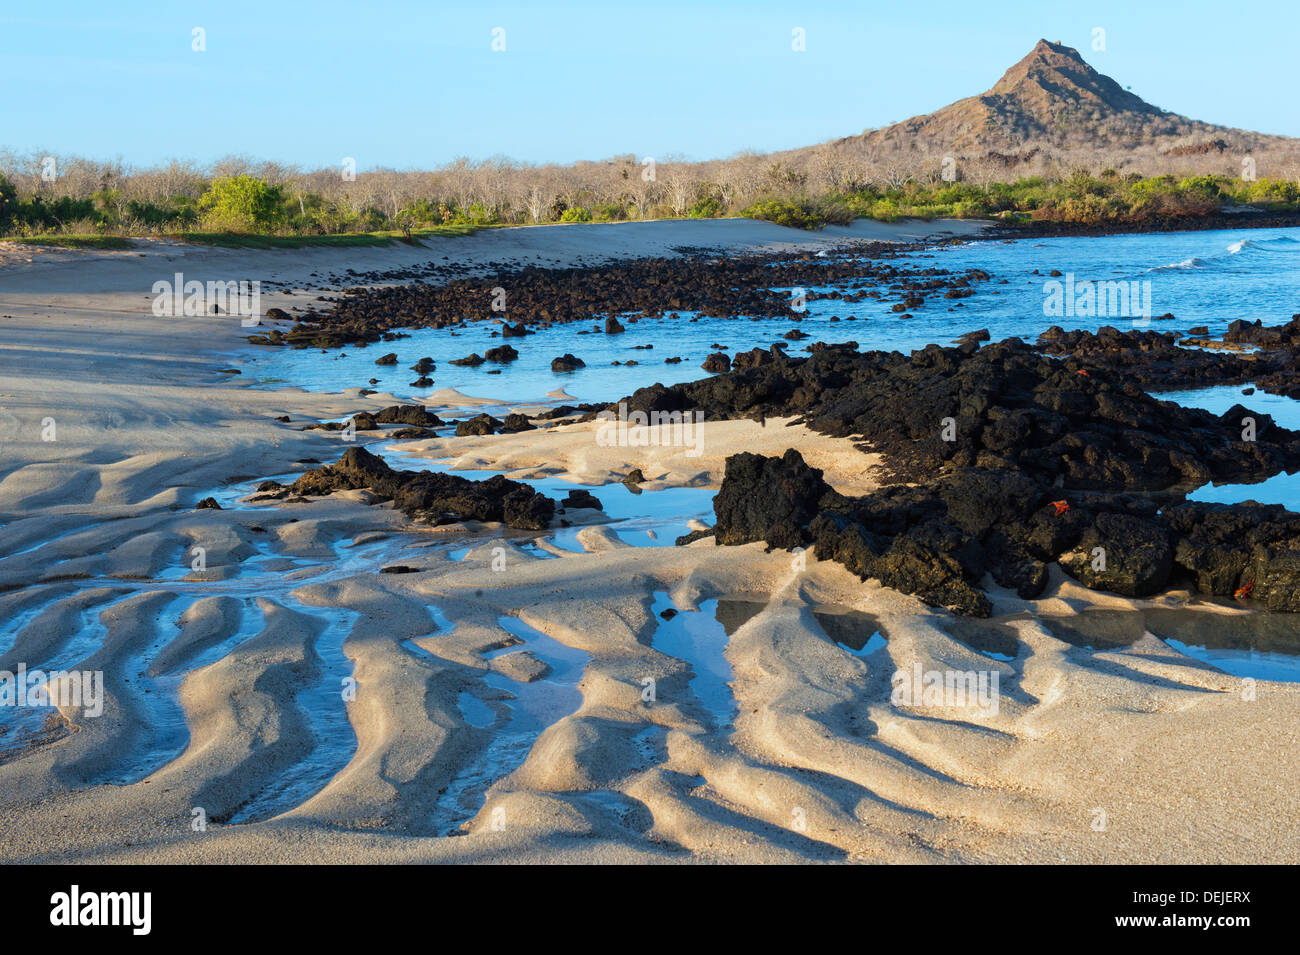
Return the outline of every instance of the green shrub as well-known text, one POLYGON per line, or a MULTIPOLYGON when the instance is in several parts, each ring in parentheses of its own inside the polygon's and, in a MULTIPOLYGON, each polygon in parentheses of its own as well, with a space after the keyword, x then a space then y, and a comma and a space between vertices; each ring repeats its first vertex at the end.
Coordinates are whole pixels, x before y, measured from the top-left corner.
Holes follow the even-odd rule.
POLYGON ((201 198, 199 204, 205 226, 220 231, 253 231, 273 229, 281 219, 284 195, 281 188, 246 174, 215 179, 201 198))
POLYGON ((1233 200, 1240 203, 1262 205, 1270 209, 1281 210, 1295 207, 1300 201, 1300 185, 1290 180, 1264 178, 1253 181, 1237 180, 1223 189, 1224 193, 1230 195, 1233 200))
POLYGON ((902 215, 896 202, 885 197, 872 204, 871 217, 879 221, 888 222, 895 222, 901 219, 902 215))
POLYGON ((715 218, 724 214, 725 210, 720 200, 712 195, 700 199, 691 205, 687 212, 688 218, 715 218))
POLYGON ((769 199, 754 203, 741 213, 746 217, 768 221, 784 226, 805 229, 816 229, 824 225, 825 221, 818 212, 805 203, 797 203, 791 200, 779 199, 769 199))
POLYGON ((592 213, 594 220, 602 222, 621 221, 628 218, 628 209, 624 204, 615 202, 605 202, 595 206, 592 213))

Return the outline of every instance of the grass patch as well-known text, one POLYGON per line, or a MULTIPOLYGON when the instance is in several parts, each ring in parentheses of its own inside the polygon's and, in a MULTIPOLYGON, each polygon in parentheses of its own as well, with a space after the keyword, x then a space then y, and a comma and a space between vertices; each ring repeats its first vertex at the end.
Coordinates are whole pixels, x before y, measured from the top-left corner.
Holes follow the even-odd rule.
MULTIPOLYGON (((271 235, 231 232, 188 232, 171 234, 164 237, 189 243, 227 248, 272 249, 295 249, 309 247, 370 247, 390 245, 405 240, 404 232, 394 230, 324 235, 271 235)), ((469 225, 446 225, 413 230, 411 235, 414 240, 431 237, 464 236, 475 233, 481 227, 469 225)))
POLYGON ((46 235, 6 237, 0 240, 35 246, 44 246, 75 249, 121 250, 133 248, 133 243, 126 237, 111 235, 83 234, 44 234, 46 235))

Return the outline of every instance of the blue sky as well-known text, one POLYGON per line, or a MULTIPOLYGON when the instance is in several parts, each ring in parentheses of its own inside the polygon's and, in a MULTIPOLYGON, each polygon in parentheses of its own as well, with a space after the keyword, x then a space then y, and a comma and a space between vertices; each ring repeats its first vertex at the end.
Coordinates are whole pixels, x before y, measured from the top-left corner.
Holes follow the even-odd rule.
POLYGON ((287 3, 66 0, 45 4, 0 3, 0 145, 20 152, 71 153, 144 165, 175 157, 207 162, 233 153, 318 168, 355 156, 358 166, 429 167, 462 155, 481 159, 499 154, 530 162, 600 159, 616 154, 703 159, 807 145, 923 113, 985 89, 1042 37, 1076 47, 1091 64, 1156 105, 1206 121, 1300 137, 1300 103, 1294 95, 1294 45, 1300 10, 1293 0, 1260 0, 1234 8, 1218 3, 1075 3, 924 0, 850 3, 682 2, 663 0, 546 3, 338 2, 287 3), (805 30, 806 52, 790 49, 795 27, 805 30), (193 28, 205 30, 206 51, 192 51, 193 28), (1106 50, 1092 50, 1094 27, 1105 29, 1106 50), (491 49, 495 27, 505 29, 505 51, 491 49))

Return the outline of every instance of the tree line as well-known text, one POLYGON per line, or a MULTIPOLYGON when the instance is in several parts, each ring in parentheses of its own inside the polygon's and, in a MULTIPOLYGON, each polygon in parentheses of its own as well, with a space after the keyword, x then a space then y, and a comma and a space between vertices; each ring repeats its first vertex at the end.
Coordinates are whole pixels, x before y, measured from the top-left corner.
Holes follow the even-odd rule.
POLYGON ((477 161, 462 158, 434 170, 356 169, 347 161, 334 168, 305 171, 292 166, 233 157, 205 166, 179 160, 145 169, 76 157, 0 154, 0 233, 6 236, 73 235, 165 235, 210 232, 310 236, 368 233, 414 234, 443 227, 749 216, 807 228, 864 217, 888 221, 904 217, 1003 217, 1075 222, 1120 222, 1202 215, 1236 203, 1294 212, 1300 199, 1295 173, 1257 177, 1236 171, 1237 157, 1198 159, 1121 152, 1055 156, 1040 154, 1011 166, 995 155, 981 159, 875 154, 834 143, 808 149, 767 155, 744 153, 723 161, 695 162, 628 155, 568 165, 530 165, 499 158, 477 161))

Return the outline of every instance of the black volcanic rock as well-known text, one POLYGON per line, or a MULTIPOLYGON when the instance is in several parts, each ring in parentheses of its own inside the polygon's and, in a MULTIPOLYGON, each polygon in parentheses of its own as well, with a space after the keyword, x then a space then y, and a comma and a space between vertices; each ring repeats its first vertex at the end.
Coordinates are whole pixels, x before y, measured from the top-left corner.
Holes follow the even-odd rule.
MULTIPOLYGON (((1079 490, 1162 490, 1271 474, 1286 468, 1300 468, 1300 435, 1277 427, 1267 415, 1255 413, 1258 441, 1241 441, 1243 407, 1219 416, 1157 400, 1132 383, 1132 369, 1115 370, 1080 359, 1051 360, 1015 338, 981 348, 971 342, 951 349, 932 345, 908 355, 892 352, 860 353, 846 345, 817 345, 807 359, 783 358, 684 384, 643 388, 625 399, 632 410, 700 410, 706 419, 796 417, 814 430, 834 436, 860 438, 885 455, 895 478, 920 482, 957 468, 1016 469, 1042 482, 1079 490)), ((1229 360, 1236 357, 1197 352, 1211 359, 1229 360)))
MULTIPOLYGON (((761 540, 784 549, 815 543, 818 556, 958 613, 986 615, 992 606, 979 587, 986 575, 1028 600, 1043 592, 1049 563, 1057 562, 1086 586, 1133 596, 1149 595, 1180 582, 1212 596, 1256 597, 1273 609, 1300 610, 1300 515, 1255 505, 1184 504, 1185 492, 1208 481, 1259 481, 1282 470, 1300 469, 1300 436, 1239 405, 1219 416, 1157 400, 1128 382, 1133 363, 1115 360, 1116 340, 1138 350, 1151 340, 1116 332, 1105 349, 1107 364, 1044 358, 1014 339, 981 349, 973 342, 947 349, 932 346, 912 354, 858 352, 846 346, 820 346, 807 359, 777 359, 684 385, 643 388, 624 400, 634 410, 702 410, 707 418, 796 416, 816 431, 866 441, 863 449, 882 452, 897 483, 860 498, 839 496, 793 449, 778 459, 744 453, 732 456, 715 502, 716 538, 723 545, 761 540), (1241 418, 1255 418, 1256 440, 1242 440, 1241 418)), ((1144 352, 1157 364, 1170 360, 1159 346, 1144 352)), ((1236 356, 1209 355, 1212 370, 1216 359, 1232 364, 1236 356)), ((1166 373, 1181 375, 1175 361, 1166 373)))
POLYGON ((390 468, 382 459, 359 447, 348 449, 336 464, 305 472, 289 488, 293 493, 305 496, 322 496, 338 490, 368 489, 384 500, 391 500, 398 509, 412 518, 426 523, 441 524, 463 521, 502 522, 515 529, 540 530, 548 528, 556 507, 554 501, 522 484, 497 475, 483 481, 474 481, 451 474, 423 471, 401 471, 390 468))
POLYGON ((824 481, 820 470, 809 467, 798 452, 791 448, 780 460, 745 452, 731 456, 726 461, 724 481, 714 501, 716 538, 720 544, 743 544, 761 540, 773 547, 791 549, 810 541, 806 527, 821 507, 823 499, 835 494, 824 481))
MULTIPOLYGON (((1235 321, 1223 338, 1234 353, 1225 353, 1223 343, 1202 337, 1187 338, 1187 343, 1219 350, 1183 347, 1177 333, 1140 330, 1123 331, 1107 326, 1093 332, 1056 329, 1050 338, 1046 332, 1039 338, 1042 351, 1049 355, 1072 358, 1122 374, 1127 381, 1150 390, 1169 390, 1256 382, 1266 391, 1300 399, 1300 382, 1294 372, 1300 343, 1291 341, 1296 319, 1287 325, 1270 327, 1235 321), (1252 355, 1238 353, 1251 344, 1262 350, 1252 355)), ((1188 331, 1191 336, 1204 336, 1208 330, 1203 326, 1188 331)))
POLYGON ((704 370, 711 373, 725 373, 731 370, 731 360, 729 356, 721 352, 716 352, 709 355, 701 365, 704 370))
POLYGON ((551 363, 551 369, 555 372, 564 372, 573 371, 579 368, 585 367, 585 362, 581 359, 571 354, 567 353, 554 359, 551 363))
POLYGON ((399 424, 418 427, 433 427, 445 424, 443 420, 435 414, 427 411, 424 406, 414 405, 395 405, 384 408, 373 417, 378 424, 399 424))
POLYGON ((768 364, 772 362, 785 360, 787 356, 783 353, 783 343, 775 343, 767 350, 757 347, 748 351, 737 352, 731 360, 731 370, 742 370, 768 364))
POLYGON ((1132 597, 1142 597, 1157 593, 1165 587, 1173 570, 1173 554, 1168 527, 1154 521, 1122 514, 1102 513, 1084 534, 1077 548, 1059 557, 1061 567, 1091 589, 1105 590, 1132 597))
POLYGON ((1175 567, 1199 592, 1216 596, 1248 596, 1261 600, 1270 612, 1300 612, 1300 516, 1279 505, 1264 505, 1251 502, 1234 505, 1189 502, 1168 509, 1166 515, 1173 534, 1175 567))
POLYGON ((516 433, 533 430, 537 430, 537 426, 533 425, 526 414, 515 412, 507 415, 500 427, 500 432, 504 434, 516 433))
POLYGON ((377 430, 380 422, 376 416, 368 412, 357 412, 349 421, 339 422, 321 422, 303 426, 301 430, 306 431, 310 430, 341 431, 351 425, 354 430, 361 431, 377 430))
POLYGON ((483 413, 462 421, 457 424, 455 433, 457 437, 472 436, 479 436, 495 434, 503 425, 502 421, 488 414, 483 413))
POLYGON ((603 506, 599 499, 585 489, 574 489, 560 502, 564 508, 583 508, 603 510, 603 506))
MULTIPOLYGON (((511 288, 511 304, 538 326, 610 319, 605 326, 610 332, 650 316, 693 321, 701 317, 779 317, 798 322, 804 315, 792 308, 789 287, 812 288, 807 299, 830 298, 857 303, 869 295, 862 283, 871 282, 902 291, 904 299, 920 299, 954 288, 972 289, 973 283, 988 280, 978 269, 962 273, 895 262, 911 249, 906 244, 860 243, 854 250, 871 254, 868 260, 855 255, 818 257, 802 252, 756 253, 731 256, 687 255, 655 259, 631 259, 594 266, 557 269, 527 266, 469 279, 437 267, 358 273, 358 284, 328 303, 328 310, 310 309, 286 331, 275 329, 248 338, 259 345, 332 348, 394 339, 400 328, 446 328, 464 325, 467 315, 480 314, 483 297, 502 285, 511 288), (683 309, 696 313, 690 320, 680 317, 683 309), (849 287, 817 291, 840 283, 849 287)), ((523 324, 503 324, 500 333, 504 339, 531 333, 523 324)))
POLYGON ((1223 336, 1223 341, 1228 343, 1254 345, 1271 348, 1300 346, 1300 314, 1284 325, 1265 327, 1260 320, 1250 323, 1240 320, 1232 321, 1223 336))

